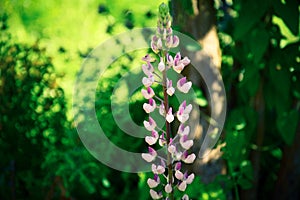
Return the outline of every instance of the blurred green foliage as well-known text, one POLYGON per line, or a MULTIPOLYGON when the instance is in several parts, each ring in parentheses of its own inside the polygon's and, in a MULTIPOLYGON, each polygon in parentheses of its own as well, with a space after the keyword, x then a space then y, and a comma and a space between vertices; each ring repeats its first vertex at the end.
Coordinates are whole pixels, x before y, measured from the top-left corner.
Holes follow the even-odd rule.
POLYGON ((7 32, 7 15, 2 15, 0 22, 0 27, 1 31, 0 36, 0 100, 1 109, 0 122, 1 174, 0 183, 1 187, 0 196, 6 199, 10 198, 25 197, 40 198, 44 187, 43 181, 45 177, 41 165, 47 155, 48 152, 65 145, 64 140, 66 140, 66 128, 68 128, 68 123, 66 119, 66 104, 63 90, 58 86, 56 81, 57 77, 50 59, 45 53, 45 48, 41 48, 38 43, 31 45, 26 45, 19 43, 15 43, 12 36, 7 32), (12 191, 11 193, 6 191, 12 191))
MULTIPOLYGON (((70 113, 71 96, 74 79, 82 61, 87 55, 90 49, 114 34, 137 27, 155 26, 157 8, 161 1, 135 2, 127 0, 121 1, 36 1, 11 1, 5 0, 0 2, 1 11, 0 58, 0 199, 144 199, 149 199, 149 190, 146 182, 149 174, 141 173, 137 175, 118 172, 103 165, 93 158, 82 145, 72 124, 70 113)), ((229 112, 225 128, 225 137, 219 142, 227 145, 222 149, 228 173, 218 176, 212 183, 204 184, 198 176, 195 182, 187 189, 192 199, 229 199, 238 198, 240 192, 253 188, 259 184, 259 199, 270 199, 272 194, 284 154, 283 148, 295 144, 295 132, 299 129, 300 87, 299 44, 299 6, 296 0, 277 1, 249 1, 236 0, 232 1, 216 1, 219 31, 222 53, 222 73, 227 92, 229 112), (258 163, 260 167, 259 182, 254 182, 258 163), (250 158, 259 152, 260 159, 257 164, 250 158), (258 140, 263 135, 263 141, 258 140)), ((112 94, 115 86, 121 77, 136 66, 140 65, 139 60, 144 52, 133 52, 124 56, 110 66, 99 83, 96 95, 97 100, 96 104, 97 116, 104 131, 111 141, 122 148, 135 152, 146 151, 143 140, 128 136, 119 128, 113 118, 111 111, 112 94)), ((137 90, 130 98, 127 93, 130 103, 131 117, 137 124, 141 124, 145 116, 142 110, 143 99, 137 90)), ((196 90, 197 101, 200 106, 207 106, 207 102, 201 91, 196 90)), ((185 1, 184 9, 192 15, 191 1, 185 1)), ((126 118, 123 123, 132 119, 126 118)))
MULTIPOLYGON (((225 184, 231 185, 230 190, 234 189, 241 191, 257 188, 258 199, 270 199, 276 190, 276 181, 280 178, 279 169, 284 167, 282 161, 285 147, 298 143, 295 139, 297 127, 299 133, 300 101, 299 94, 300 90, 299 39, 299 4, 296 0, 284 1, 249 1, 235 0, 231 4, 221 5, 222 11, 218 11, 218 19, 220 23, 220 36, 222 52, 222 72, 228 96, 229 110, 225 130, 225 141, 226 145, 223 149, 223 158, 227 161, 228 173, 225 184)), ((294 183, 297 188, 300 184, 300 180, 296 179, 294 183)), ((234 196, 238 199, 238 193, 234 196)))

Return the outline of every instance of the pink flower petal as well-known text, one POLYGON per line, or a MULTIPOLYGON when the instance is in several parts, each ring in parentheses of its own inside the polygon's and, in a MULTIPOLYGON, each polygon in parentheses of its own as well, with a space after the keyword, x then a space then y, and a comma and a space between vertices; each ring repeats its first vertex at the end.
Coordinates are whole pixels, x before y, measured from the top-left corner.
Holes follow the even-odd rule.
POLYGON ((170 97, 171 96, 175 93, 175 88, 171 87, 167 89, 167 93, 170 97))
POLYGON ((163 101, 159 107, 159 111, 160 115, 165 116, 165 108, 163 103, 163 101))
POLYGON ((179 65, 174 65, 173 67, 174 71, 178 72, 176 73, 181 73, 181 72, 184 68, 185 66, 181 63, 177 64, 179 65))
POLYGON ((147 75, 148 76, 153 73, 154 69, 150 62, 146 63, 148 64, 143 64, 142 67, 142 69, 146 76, 147 75))
POLYGON ((181 124, 178 129, 178 132, 177 132, 179 136, 188 135, 190 131, 190 127, 188 126, 184 127, 184 126, 185 125, 181 124))
POLYGON ((173 37, 173 42, 172 47, 174 48, 178 46, 179 44, 179 39, 175 34, 173 37))
POLYGON ((156 41, 151 40, 151 47, 152 51, 156 54, 160 51, 159 50, 156 44, 156 41))
POLYGON ((144 109, 146 113, 150 113, 154 111, 156 108, 156 104, 154 99, 150 98, 149 101, 148 105, 147 103, 144 103, 143 105, 143 109, 144 109))
POLYGON ((154 79, 154 75, 153 77, 152 73, 147 77, 143 77, 142 82, 145 87, 149 87, 153 84, 155 80, 154 79))
POLYGON ((158 40, 156 44, 158 49, 162 49, 162 42, 161 38, 158 38, 158 40))
POLYGON ((195 176, 192 172, 192 174, 190 174, 186 180, 187 185, 188 184, 191 184, 193 181, 195 176))
POLYGON ((154 145, 157 141, 159 139, 150 136, 146 136, 145 139, 146 142, 150 145, 154 145))
POLYGON ((151 147, 148 147, 149 154, 155 157, 157 156, 157 152, 151 147))
POLYGON ((188 81, 190 82, 186 82, 182 83, 182 79, 184 78, 180 79, 177 83, 177 86, 178 90, 184 93, 188 93, 192 85, 192 82, 188 81))
POLYGON ((151 168, 153 173, 156 174, 163 174, 165 171, 165 167, 164 167, 161 165, 157 165, 157 166, 154 164, 153 163, 151 168))
POLYGON ((143 124, 144 122, 144 126, 148 131, 152 131, 155 130, 156 124, 156 122, 150 117, 149 116, 149 121, 144 121, 143 124))
POLYGON ((156 158, 148 153, 142 153, 142 157, 145 161, 150 162, 151 162, 156 158))
POLYGON ((171 193, 172 191, 172 186, 169 184, 168 183, 165 187, 165 192, 167 193, 171 193))
POLYGON ((184 159, 183 160, 184 162, 188 164, 189 164, 193 163, 196 157, 194 153, 189 155, 184 159))
POLYGON ((187 135, 183 135, 180 139, 179 141, 182 147, 187 150, 190 149, 193 145, 193 140, 188 140, 188 139, 187 135))
POLYGON ((167 63, 169 67, 169 68, 173 66, 174 65, 174 61, 172 56, 168 54, 167 55, 167 63))
POLYGON ((148 99, 152 98, 155 94, 152 88, 150 87, 148 87, 147 90, 143 89, 141 91, 142 95, 147 99, 148 99))
POLYGON ((158 176, 157 175, 153 178, 155 179, 148 178, 147 183, 150 188, 155 188, 156 187, 160 184, 160 180, 158 176))
POLYGON ((151 199, 159 199, 163 197, 164 196, 160 193, 158 193, 152 189, 150 189, 150 193, 149 191, 151 197, 153 198, 151 199))
POLYGON ((179 180, 183 180, 184 176, 182 172, 178 170, 176 170, 175 175, 175 177, 179 180))
POLYGON ((181 168, 181 164, 182 166, 181 162, 177 162, 175 165, 174 169, 176 170, 180 170, 181 168))
POLYGON ((142 60, 148 62, 146 63, 150 62, 154 62, 155 60, 155 58, 153 58, 148 54, 146 55, 142 58, 142 60))
POLYGON ((172 80, 167 79, 167 93, 170 97, 171 96, 174 94, 175 90, 175 88, 173 88, 172 84, 172 80))
POLYGON ((190 62, 190 61, 188 57, 184 57, 181 61, 185 67, 186 66, 191 63, 190 62))
POLYGON ((172 154, 174 154, 176 151, 176 147, 174 145, 170 145, 168 148, 168 151, 172 154))
POLYGON ((166 120, 170 123, 174 120, 174 117, 172 113, 172 107, 170 107, 168 112, 166 116, 166 120))
POLYGON ((163 60, 162 56, 160 59, 160 63, 158 65, 158 70, 162 72, 163 71, 165 70, 165 65, 163 61, 163 60))
POLYGON ((178 189, 183 192, 184 191, 185 191, 187 186, 186 181, 182 181, 178 186, 178 189))
POLYGON ((160 134, 159 141, 159 145, 162 146, 166 145, 166 140, 164 135, 165 135, 164 131, 161 136, 160 134))

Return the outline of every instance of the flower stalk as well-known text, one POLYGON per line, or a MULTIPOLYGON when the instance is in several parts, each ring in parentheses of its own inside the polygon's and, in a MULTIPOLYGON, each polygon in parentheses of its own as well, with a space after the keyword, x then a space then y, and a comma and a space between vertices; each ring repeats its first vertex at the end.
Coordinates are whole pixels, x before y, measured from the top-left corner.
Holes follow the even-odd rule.
MULTIPOLYGON (((179 46, 179 38, 173 34, 171 26, 171 17, 169 13, 169 7, 164 3, 159 6, 159 15, 156 35, 152 36, 151 47, 153 51, 159 58, 157 67, 153 66, 156 59, 151 57, 150 55, 146 55, 142 60, 147 63, 142 65, 142 70, 146 76, 142 80, 144 87, 141 92, 148 102, 143 104, 143 108, 149 115, 148 121, 144 120, 144 125, 147 130, 151 132, 151 136, 146 136, 145 140, 149 146, 148 153, 143 153, 142 158, 146 161, 152 163, 152 171, 154 175, 153 179, 149 178, 147 182, 150 189, 150 194, 153 199, 162 199, 165 195, 167 200, 174 200, 174 191, 178 190, 181 192, 185 192, 187 185, 192 183, 194 176, 193 172, 190 174, 182 169, 182 163, 190 164, 193 163, 196 157, 195 154, 189 154, 189 150, 193 144, 193 140, 189 138, 189 134, 190 128, 184 124, 189 120, 189 115, 192 109, 192 105, 183 100, 180 105, 177 111, 173 107, 169 105, 169 96, 172 96, 176 91, 187 94, 193 84, 184 77, 177 80, 169 80, 167 70, 172 70, 179 74, 191 61, 186 57, 182 58, 179 51, 174 57, 169 54, 169 49, 179 46), (155 121, 150 115, 158 109, 165 121, 165 130, 158 127, 155 121), (166 158, 160 157, 153 147, 158 142, 159 146, 166 147, 166 158), (153 85, 162 82, 163 91, 163 97, 159 97, 152 88, 153 85), (171 133, 171 125, 174 121, 176 117, 180 124, 177 133, 171 133), (154 79, 159 77, 159 81, 154 79)), ((187 194, 183 194, 181 199, 188 200, 189 198, 187 194)))
MULTIPOLYGON (((164 102, 165 112, 167 113, 169 110, 169 100, 167 90, 167 79, 166 70, 165 70, 161 73, 163 73, 163 84, 164 98, 164 102)), ((168 175, 168 183, 173 189, 173 175, 172 160, 171 162, 172 156, 171 154, 168 150, 167 153, 167 157, 168 175)), ((170 142, 171 135, 171 131, 170 122, 169 123, 167 119, 166 121, 166 136, 167 146, 169 146, 170 142)), ((172 189, 171 192, 169 194, 169 199, 172 200, 174 199, 174 194, 173 196, 174 191, 172 189)))

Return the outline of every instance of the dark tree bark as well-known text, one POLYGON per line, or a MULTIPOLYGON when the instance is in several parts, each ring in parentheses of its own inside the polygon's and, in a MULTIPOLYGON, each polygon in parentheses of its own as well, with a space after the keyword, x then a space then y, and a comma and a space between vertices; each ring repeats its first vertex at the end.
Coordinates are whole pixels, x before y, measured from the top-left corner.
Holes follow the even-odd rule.
MULTIPOLYGON (((202 70, 200 68, 206 65, 210 67, 212 71, 221 67, 221 53, 216 25, 216 11, 214 7, 214 0, 172 0, 171 5, 171 11, 173 18, 173 25, 179 28, 179 32, 190 34, 198 41, 202 48, 201 51, 197 52, 192 59, 196 59, 199 66, 188 67, 183 73, 197 86, 202 88, 206 87, 197 71, 202 70)), ((223 162, 220 158, 221 154, 220 151, 220 147, 215 149, 207 156, 203 159, 197 159, 194 164, 191 170, 198 174, 204 182, 211 182, 216 175, 224 172, 223 162)), ((201 144, 194 147, 194 151, 198 152, 203 141, 203 133, 205 133, 208 123, 200 117, 200 120, 195 127, 191 127, 191 131, 195 136, 196 141, 195 144, 201 144)), ((199 120, 200 113, 198 109, 193 109, 191 116, 191 121, 199 120)), ((210 111, 209 107, 205 112, 209 115, 210 111)), ((214 99, 219 102, 225 99, 214 99)), ((207 85, 207 87, 214 87, 211 85, 207 85)))

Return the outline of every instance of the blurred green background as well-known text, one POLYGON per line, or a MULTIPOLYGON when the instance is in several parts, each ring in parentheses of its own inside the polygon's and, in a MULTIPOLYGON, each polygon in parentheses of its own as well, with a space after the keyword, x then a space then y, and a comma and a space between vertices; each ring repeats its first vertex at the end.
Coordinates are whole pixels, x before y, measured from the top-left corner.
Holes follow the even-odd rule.
MULTIPOLYGON (((151 174, 142 173, 138 174, 123 173, 110 169, 93 158, 82 145, 74 126, 72 110, 72 93, 77 74, 84 59, 93 48, 114 35, 135 28, 156 26, 158 6, 164 1, 101 0, 56 0, 52 1, 30 0, 1 0, 0 5, 0 174, 0 199, 149 199, 149 190, 146 181, 151 174)), ((213 6, 222 54, 222 63, 221 70, 227 94, 228 108, 227 120, 223 134, 218 144, 223 146, 220 166, 223 170, 214 174, 214 178, 208 182, 200 175, 187 191, 193 199, 300 199, 300 104, 299 3, 295 0, 256 0, 252 1, 232 0, 207 0, 203 1, 177 0, 169 2, 172 11, 179 10, 178 16, 192 17, 197 14, 192 10, 193 2, 197 2, 199 7, 206 2, 213 6), (178 9, 171 5, 182 5, 178 9)), ((120 147, 137 152, 145 151, 145 144, 143 140, 127 136, 115 124, 111 111, 111 96, 114 86, 122 75, 140 63, 141 52, 133 52, 124 56, 110 66, 97 88, 96 101, 97 116, 107 136, 120 147)), ((134 94, 130 100, 131 118, 140 125, 145 117, 142 108, 143 100, 139 94, 134 94)), ((177 23, 175 29, 191 35, 181 24, 177 23)), ((207 109, 205 98, 201 93, 200 108, 207 109)), ((204 7, 199 11, 206 12, 204 7)))

